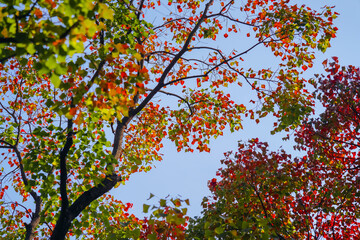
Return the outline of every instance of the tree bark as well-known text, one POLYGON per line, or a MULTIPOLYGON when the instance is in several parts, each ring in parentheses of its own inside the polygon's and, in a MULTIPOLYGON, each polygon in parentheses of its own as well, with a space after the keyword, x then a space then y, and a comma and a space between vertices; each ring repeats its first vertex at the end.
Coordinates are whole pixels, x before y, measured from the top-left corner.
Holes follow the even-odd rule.
POLYGON ((65 239, 67 233, 70 227, 73 220, 93 201, 112 189, 120 180, 121 182, 121 177, 115 174, 107 175, 105 179, 98 185, 92 188, 85 192, 65 211, 61 212, 60 216, 57 222, 52 234, 50 238, 52 240, 60 240, 65 239))
POLYGON ((32 194, 35 201, 36 207, 35 206, 35 211, 31 219, 31 221, 29 224, 25 223, 26 232, 25 239, 26 240, 30 240, 34 239, 35 235, 35 230, 38 225, 40 221, 40 217, 41 207, 42 201, 40 197, 38 196, 33 192, 31 192, 31 196, 32 194))

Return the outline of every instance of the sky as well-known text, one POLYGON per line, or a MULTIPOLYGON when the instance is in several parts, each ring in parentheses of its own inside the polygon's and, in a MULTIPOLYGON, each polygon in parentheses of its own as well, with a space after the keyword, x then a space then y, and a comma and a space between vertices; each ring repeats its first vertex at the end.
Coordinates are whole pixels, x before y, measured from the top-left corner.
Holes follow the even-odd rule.
MULTIPOLYGON (((164 142, 163 157, 163 161, 155 163, 155 167, 149 173, 139 173, 132 176, 129 181, 112 191, 116 198, 124 202, 129 202, 134 204, 130 212, 138 216, 144 216, 142 209, 143 204, 153 204, 161 198, 168 196, 177 197, 190 200, 190 206, 188 206, 188 214, 191 216, 199 216, 201 213, 201 201, 204 196, 210 195, 206 182, 215 177, 217 169, 221 167, 220 160, 224 158, 223 153, 229 151, 236 151, 239 140, 246 140, 257 137, 262 141, 269 141, 270 148, 274 150, 278 149, 282 147, 286 150, 291 151, 292 147, 292 141, 282 141, 283 134, 270 135, 273 119, 267 118, 258 124, 251 121, 245 120, 243 125, 245 129, 232 133, 228 132, 210 143, 211 153, 191 153, 177 152, 176 148, 172 142, 164 142), (151 192, 155 197, 147 201, 151 192)), ((360 31, 357 29, 360 22, 360 0, 328 0, 304 1, 296 1, 300 4, 305 4, 315 9, 319 9, 324 5, 335 6, 335 11, 341 15, 335 20, 335 24, 339 29, 336 37, 332 42, 332 47, 328 49, 325 54, 320 53, 316 55, 317 58, 313 67, 306 76, 310 77, 315 73, 323 73, 322 63, 325 59, 329 59, 333 56, 339 57, 340 65, 351 65, 360 66, 360 31)), ((250 65, 259 65, 259 58, 248 59, 250 65)))

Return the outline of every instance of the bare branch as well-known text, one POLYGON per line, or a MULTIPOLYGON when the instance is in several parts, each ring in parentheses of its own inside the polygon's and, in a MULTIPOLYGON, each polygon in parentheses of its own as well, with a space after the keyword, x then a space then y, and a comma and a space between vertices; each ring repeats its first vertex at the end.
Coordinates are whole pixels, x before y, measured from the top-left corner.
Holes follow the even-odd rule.
MULTIPOLYGON (((159 55, 168 54, 166 55, 176 56, 176 54, 172 52, 164 51, 153 51, 155 52, 148 53, 144 56, 149 58, 150 56, 158 54, 159 55)), ((181 59, 188 62, 198 62, 208 66, 209 64, 204 61, 199 59, 189 58, 182 57, 179 59, 181 59)))
MULTIPOLYGON (((161 90, 158 92, 163 93, 170 96, 174 96, 178 98, 187 104, 188 107, 190 111, 190 116, 193 115, 193 110, 189 102, 184 98, 176 94, 168 92, 161 90)), ((147 89, 145 90, 152 91, 151 89, 147 89)))
POLYGON ((0 143, 6 144, 8 146, 0 146, 0 148, 12 148, 10 149, 14 148, 14 146, 8 142, 4 140, 0 140, 0 143))
POLYGON ((221 13, 216 13, 218 14, 214 14, 207 16, 210 18, 216 17, 220 16, 228 19, 231 21, 245 25, 253 27, 260 27, 257 25, 255 25, 244 22, 237 19, 234 19, 229 16, 225 15, 221 13))
POLYGON ((224 5, 219 12, 220 13, 225 12, 226 9, 226 13, 230 8, 230 7, 234 2, 234 0, 232 0, 227 3, 225 4, 224 5))
POLYGON ((255 44, 251 47, 244 51, 232 57, 228 58, 225 57, 220 50, 215 48, 209 47, 194 47, 187 50, 202 49, 207 49, 215 51, 219 53, 222 57, 223 61, 215 65, 210 69, 205 72, 204 74, 200 75, 193 76, 189 77, 180 78, 169 82, 164 85, 165 86, 173 84, 180 81, 192 78, 204 77, 208 76, 211 72, 215 70, 219 67, 225 64, 232 69, 234 69, 230 66, 229 62, 247 53, 254 48, 259 45, 264 43, 264 41, 261 41, 255 44))
POLYGON ((156 30, 160 28, 164 27, 169 24, 173 22, 179 21, 182 20, 188 21, 192 23, 193 23, 195 22, 187 18, 183 17, 181 18, 179 18, 173 19, 159 26, 153 28, 153 30, 156 30))

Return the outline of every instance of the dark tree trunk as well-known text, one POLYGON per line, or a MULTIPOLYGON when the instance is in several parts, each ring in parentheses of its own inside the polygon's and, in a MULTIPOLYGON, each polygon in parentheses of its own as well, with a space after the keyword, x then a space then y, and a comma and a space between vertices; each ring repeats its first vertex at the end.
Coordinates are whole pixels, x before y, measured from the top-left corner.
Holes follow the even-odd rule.
POLYGON ((34 214, 33 214, 31 218, 31 222, 29 224, 25 223, 26 232, 25 239, 26 240, 32 240, 35 236, 35 230, 38 225, 40 221, 40 214, 42 206, 42 201, 40 197, 33 191, 29 194, 31 194, 35 201, 35 205, 36 205, 34 214))
POLYGON ((57 222, 52 234, 50 238, 50 240, 61 240, 65 239, 66 235, 68 232, 72 222, 68 217, 69 214, 67 213, 63 214, 61 214, 57 222))
POLYGON ((73 220, 92 202, 101 196, 105 193, 111 190, 116 184, 122 180, 121 177, 115 174, 107 175, 103 181, 98 185, 92 188, 85 192, 67 209, 61 212, 60 216, 56 224, 52 234, 49 240, 64 240, 70 228, 73 220))

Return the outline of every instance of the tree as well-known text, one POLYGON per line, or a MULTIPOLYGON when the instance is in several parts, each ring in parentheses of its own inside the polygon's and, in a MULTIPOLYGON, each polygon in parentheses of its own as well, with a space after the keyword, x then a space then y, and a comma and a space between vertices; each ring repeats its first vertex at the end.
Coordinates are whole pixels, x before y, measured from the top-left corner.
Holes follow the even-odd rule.
MULTIPOLYGON (((124 204, 109 194, 110 190, 129 180, 130 176, 136 172, 149 171, 153 162, 161 159, 162 140, 166 138, 174 142, 179 151, 210 151, 208 144, 210 139, 222 135, 226 126, 232 131, 241 129, 242 116, 262 117, 271 112, 279 118, 278 130, 294 127, 311 109, 311 96, 304 88, 306 81, 300 74, 313 64, 315 49, 325 51, 337 31, 332 22, 336 15, 329 6, 321 14, 305 6, 291 5, 289 0, 265 1, 248 1, 244 6, 234 1, 156 1, 84 1, 24 1, 2 2, 0 30, 1 89, 0 146, 2 150, 1 191, 1 237, 35 239, 49 236, 53 239, 63 239, 69 236, 88 238, 122 237, 137 238, 146 232, 143 221, 126 213, 131 204, 124 204), (274 72, 268 65, 261 69, 246 69, 240 64, 252 50, 261 47, 268 48, 281 63, 274 72), (226 86, 249 84, 263 106, 255 111, 240 103, 227 92, 226 86), (245 47, 237 43, 229 51, 216 47, 215 39, 251 36, 251 45, 245 47), (160 11, 167 12, 162 20, 153 17, 160 11), (173 97, 178 101, 178 107, 170 103, 173 97)), ((166 207, 161 216, 176 215, 179 209, 166 207)))
POLYGON ((338 59, 334 57, 334 61, 328 65, 325 60, 327 76, 317 76, 319 80, 313 83, 317 89, 315 94, 326 110, 317 118, 306 118, 296 131, 295 136, 296 144, 295 148, 306 154, 302 157, 293 158, 283 150, 279 152, 272 152, 268 150, 268 144, 255 139, 246 144, 241 143, 236 154, 228 153, 223 161, 225 168, 218 171, 221 180, 214 179, 209 183, 209 187, 213 194, 212 199, 204 199, 204 218, 194 220, 189 230, 189 234, 195 239, 201 239, 205 237, 217 236, 221 239, 235 238, 244 239, 320 239, 359 239, 360 233, 360 216, 357 210, 360 204, 359 179, 359 108, 359 91, 360 69, 353 66, 341 67, 338 63, 338 59))

